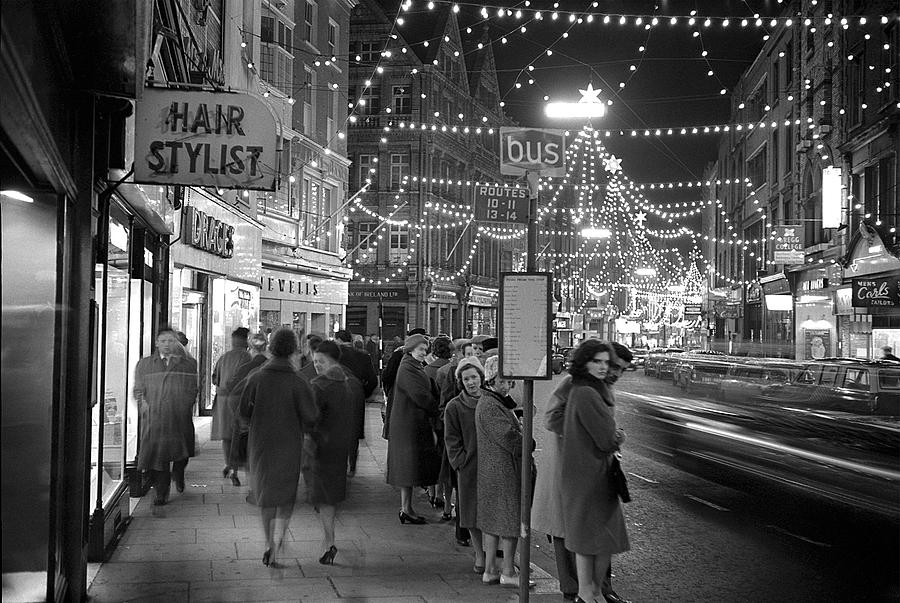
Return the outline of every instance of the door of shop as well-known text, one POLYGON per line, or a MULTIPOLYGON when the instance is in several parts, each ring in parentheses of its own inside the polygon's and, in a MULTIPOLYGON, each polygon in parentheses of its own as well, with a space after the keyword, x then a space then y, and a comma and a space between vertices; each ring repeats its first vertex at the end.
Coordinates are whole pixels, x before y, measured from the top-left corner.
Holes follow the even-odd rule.
MULTIPOLYGON (((189 341, 185 351, 198 362, 198 377, 202 382, 202 377, 205 373, 200 369, 204 347, 203 342, 206 331, 206 318, 207 298, 206 294, 200 291, 184 289, 182 296, 182 302, 181 323, 178 327, 185 335, 189 341)), ((200 383, 199 414, 204 415, 210 414, 212 410, 212 401, 210 397, 205 395, 204 383, 200 383)))

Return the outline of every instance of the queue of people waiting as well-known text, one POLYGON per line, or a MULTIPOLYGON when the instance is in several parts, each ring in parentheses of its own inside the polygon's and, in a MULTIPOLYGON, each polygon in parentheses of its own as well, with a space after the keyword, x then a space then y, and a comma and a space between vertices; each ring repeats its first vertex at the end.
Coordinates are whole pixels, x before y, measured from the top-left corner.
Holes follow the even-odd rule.
MULTIPOLYGON (((443 521, 454 520, 457 544, 473 547, 473 570, 486 585, 519 586, 520 576, 515 562, 520 526, 522 439, 521 410, 509 394, 516 384, 500 376, 496 338, 483 336, 469 340, 429 339, 422 329, 415 329, 389 358, 381 377, 385 400, 383 437, 388 440, 386 481, 400 491, 399 524, 417 526, 428 521, 414 509, 414 492, 422 487, 443 521)), ((232 332, 232 348, 216 361, 212 382, 217 386, 212 437, 222 441, 224 462, 222 475, 238 487, 241 469, 250 472, 247 502, 259 506, 266 546, 261 562, 277 571, 302 472, 323 529, 321 564, 332 564, 338 552, 335 543, 335 508, 346 498, 348 477, 355 474, 358 440, 364 437, 364 406, 379 381, 369 354, 355 347, 348 331, 338 331, 333 341, 309 334, 302 343, 291 329, 279 329, 268 337, 240 328, 232 332)), ((624 433, 615 426, 613 384, 632 360, 630 351, 619 344, 587 339, 575 349, 569 373, 555 390, 545 412, 546 441, 536 475, 532 519, 533 528, 548 535, 554 545, 561 592, 567 600, 623 602, 610 585, 610 556, 628 550, 629 544, 620 499, 608 480, 614 456, 624 441, 624 433)), ((135 370, 135 395, 139 403, 141 440, 137 467, 153 476, 155 508, 167 504, 171 479, 183 493, 185 466, 195 453, 192 408, 197 396, 197 366, 171 329, 162 329, 157 336, 157 353, 141 360, 135 370)))

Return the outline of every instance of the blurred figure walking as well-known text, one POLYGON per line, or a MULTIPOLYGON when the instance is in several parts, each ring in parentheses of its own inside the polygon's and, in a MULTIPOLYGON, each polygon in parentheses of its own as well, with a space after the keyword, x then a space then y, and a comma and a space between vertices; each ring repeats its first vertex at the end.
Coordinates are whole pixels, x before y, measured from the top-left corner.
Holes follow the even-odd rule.
POLYGON ((211 430, 211 440, 221 440, 225 464, 222 473, 223 478, 230 477, 233 485, 237 486, 241 485, 236 469, 230 464, 232 441, 232 436, 234 425, 234 394, 227 384, 240 366, 249 361, 251 357, 247 350, 249 329, 240 326, 232 332, 231 339, 232 349, 222 355, 217 361, 212 373, 212 382, 217 388, 213 406, 213 418, 211 430))
POLYGON ((191 409, 198 399, 197 362, 183 355, 183 347, 178 343, 175 332, 167 327, 158 332, 156 340, 157 353, 141 359, 136 366, 133 392, 138 402, 140 417, 141 444, 137 464, 138 469, 151 472, 156 491, 154 505, 165 505, 168 499, 172 477, 180 494, 185 489, 185 471, 189 457, 195 456, 195 435, 191 409))
POLYGON ((267 547, 263 555, 263 562, 266 566, 276 564, 276 558, 282 552, 284 538, 294 506, 299 477, 303 434, 313 432, 319 414, 312 391, 306 380, 299 376, 291 362, 291 358, 297 351, 298 343, 296 335, 292 330, 282 328, 272 335, 269 347, 272 358, 248 379, 240 403, 240 415, 249 421, 248 456, 251 486, 261 511, 262 524, 267 547))
POLYGON ((323 553, 319 559, 320 564, 332 564, 337 551, 335 544, 335 506, 346 498, 347 465, 348 453, 356 439, 355 427, 352 423, 354 401, 349 384, 347 372, 340 364, 340 358, 343 351, 334 341, 322 341, 314 353, 314 363, 317 373, 311 382, 319 415, 319 419, 312 435, 315 446, 315 457, 303 463, 310 468, 304 476, 310 491, 310 501, 318 512, 324 534, 322 545, 323 553))
POLYGON ((362 386, 363 398, 353 397, 354 404, 352 420, 354 438, 348 453, 348 465, 347 472, 351 475, 355 474, 358 455, 359 440, 365 438, 364 428, 365 418, 365 400, 371 396, 378 384, 378 378, 369 355, 364 349, 358 348, 351 344, 352 336, 348 330, 340 330, 335 333, 335 341, 339 345, 340 357, 340 362, 355 378, 362 386))

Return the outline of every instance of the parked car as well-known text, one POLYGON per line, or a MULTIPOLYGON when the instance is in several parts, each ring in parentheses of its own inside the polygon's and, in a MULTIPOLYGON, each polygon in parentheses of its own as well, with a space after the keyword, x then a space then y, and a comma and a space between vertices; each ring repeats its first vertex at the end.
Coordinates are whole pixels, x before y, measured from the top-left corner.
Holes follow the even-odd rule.
POLYGON ((644 374, 649 375, 653 374, 659 378, 660 376, 657 372, 657 366, 661 359, 665 358, 668 354, 677 353, 681 353, 685 350, 678 348, 655 348, 648 351, 644 364, 644 374))
POLYGON ((680 356, 685 353, 684 350, 678 349, 669 349, 669 351, 657 358, 657 359, 654 365, 654 374, 657 379, 661 379, 671 377, 674 371, 676 363, 680 360, 680 356))
POLYGON ((640 368, 644 367, 644 366, 648 351, 647 349, 636 349, 632 350, 633 354, 633 358, 632 365, 636 368, 640 368))
POLYGON ((676 364, 673 374, 673 383, 687 392, 714 394, 718 393, 721 385, 730 371, 736 366, 737 359, 721 354, 684 354, 676 364))
POLYGON ((560 348, 552 354, 551 363, 551 369, 554 374, 561 374, 564 370, 568 370, 570 361, 571 352, 573 348, 569 347, 560 348))
POLYGON ((765 397, 769 389, 773 387, 778 388, 790 382, 797 377, 803 367, 803 363, 789 360, 756 358, 739 358, 730 363, 728 372, 723 375, 719 387, 719 395, 725 400, 750 400, 759 401, 765 397))
POLYGON ((690 373, 696 363, 701 363, 707 359, 712 360, 717 359, 721 360, 727 357, 724 353, 710 350, 690 350, 676 357, 672 372, 672 379, 673 385, 685 387, 690 377, 690 373))

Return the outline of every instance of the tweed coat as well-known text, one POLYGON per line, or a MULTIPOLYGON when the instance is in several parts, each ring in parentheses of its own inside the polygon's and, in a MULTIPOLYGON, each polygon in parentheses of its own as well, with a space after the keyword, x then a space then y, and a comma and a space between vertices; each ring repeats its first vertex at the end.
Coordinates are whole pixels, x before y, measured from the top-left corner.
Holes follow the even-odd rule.
MULTIPOLYGON (((310 492, 310 501, 314 504, 323 504, 334 505, 346 499, 346 480, 348 452, 355 433, 352 418, 355 403, 347 374, 348 370, 338 365, 313 378, 311 383, 319 415, 313 434, 316 445, 316 457, 310 464, 311 468, 305 476, 310 492)), ((359 384, 357 395, 362 398, 362 388, 359 384)))
POLYGON ((518 537, 520 524, 521 480, 519 468, 521 464, 522 431, 518 420, 512 411, 505 406, 499 396, 485 389, 475 411, 475 420, 477 439, 477 527, 486 533, 504 537, 518 537))
POLYGON ((197 365, 195 360, 183 356, 171 355, 168 364, 156 353, 140 359, 135 368, 134 395, 139 401, 140 425, 140 447, 137 464, 140 470, 168 471, 170 462, 186 459, 195 455, 195 435, 192 414, 192 409, 197 399, 198 388, 197 365))
POLYGON ((464 391, 448 402, 444 414, 444 437, 446 453, 450 465, 457 473, 459 526, 467 528, 477 528, 478 492, 478 459, 477 436, 475 421, 475 413, 478 403, 484 397, 474 398, 464 391))
POLYGON ((431 421, 438 415, 438 401, 424 367, 411 355, 405 354, 398 369, 392 392, 388 418, 387 483, 399 487, 427 486, 437 482, 440 465, 440 456, 438 452, 431 421))
POLYGON ((230 379, 240 366, 251 359, 249 352, 244 349, 232 349, 221 356, 216 363, 212 375, 212 383, 217 386, 216 395, 214 401, 214 409, 210 439, 215 440, 230 439, 233 429, 234 416, 233 411, 235 404, 233 400, 234 394, 228 386, 230 379))
POLYGON ((630 547, 620 501, 610 486, 609 473, 611 456, 617 449, 614 401, 607 385, 601 380, 588 376, 573 378, 573 385, 566 404, 561 460, 561 485, 564 496, 562 508, 567 550, 584 555, 607 555, 627 551, 630 547))
POLYGON ((267 508, 294 505, 300 473, 302 437, 304 433, 311 433, 318 419, 319 413, 312 391, 306 380, 298 375, 288 359, 274 358, 267 362, 257 371, 248 377, 240 402, 240 415, 249 420, 248 460, 250 473, 251 488, 255 494, 258 506, 267 508))
POLYGON ((551 396, 544 414, 544 426, 549 432, 545 434, 543 447, 537 460, 538 468, 531 519, 534 530, 556 537, 565 538, 565 532, 562 514, 563 501, 560 472, 561 464, 560 458, 562 442, 564 413, 572 383, 572 377, 567 375, 556 388, 551 396))

